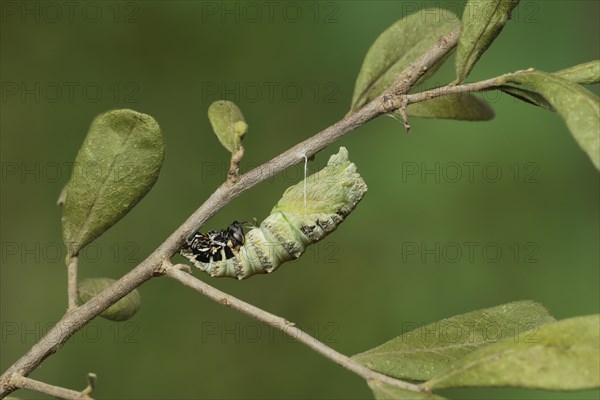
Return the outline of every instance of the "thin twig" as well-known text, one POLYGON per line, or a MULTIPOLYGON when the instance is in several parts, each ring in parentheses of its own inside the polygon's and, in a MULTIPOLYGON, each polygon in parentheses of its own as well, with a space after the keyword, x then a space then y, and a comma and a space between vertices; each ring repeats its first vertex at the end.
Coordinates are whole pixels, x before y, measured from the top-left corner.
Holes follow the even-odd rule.
POLYGON ((180 226, 152 253, 137 266, 106 289, 81 306, 69 309, 57 324, 49 330, 45 336, 0 376, 0 399, 16 389, 7 382, 14 372, 25 376, 39 366, 43 360, 60 349, 69 338, 100 313, 152 277, 159 275, 162 263, 170 258, 181 246, 188 235, 197 230, 211 217, 238 195, 263 181, 304 160, 305 155, 308 159, 333 142, 369 121, 383 114, 393 111, 398 108, 403 100, 402 96, 394 93, 407 93, 406 86, 410 86, 429 68, 444 57, 455 47, 458 40, 457 30, 443 38, 405 72, 400 74, 402 88, 387 92, 329 127, 300 143, 269 161, 239 177, 234 183, 227 182, 221 186, 180 226))
POLYGON ((435 98, 452 94, 474 92, 478 92, 494 88, 500 85, 499 80, 507 75, 501 76, 474 83, 454 86, 445 86, 418 93, 405 95, 404 97, 407 104, 417 103, 435 98))
POLYGON ((9 385, 15 388, 24 389, 46 394, 53 397, 66 400, 94 400, 86 393, 64 388, 42 382, 23 376, 18 373, 12 373, 8 379, 8 385, 9 385))
POLYGON ((303 331, 287 320, 263 310, 215 288, 202 281, 180 270, 179 266, 175 266, 168 262, 163 264, 165 275, 197 291, 203 295, 225 306, 241 312, 280 330, 294 339, 306 345, 320 354, 367 380, 377 380, 393 386, 412 391, 424 391, 419 386, 383 375, 370 369, 329 347, 303 331))
POLYGON ((78 306, 78 295, 77 290, 78 280, 77 276, 78 270, 78 256, 74 254, 71 258, 67 266, 68 284, 67 292, 68 296, 68 310, 72 310, 78 306))

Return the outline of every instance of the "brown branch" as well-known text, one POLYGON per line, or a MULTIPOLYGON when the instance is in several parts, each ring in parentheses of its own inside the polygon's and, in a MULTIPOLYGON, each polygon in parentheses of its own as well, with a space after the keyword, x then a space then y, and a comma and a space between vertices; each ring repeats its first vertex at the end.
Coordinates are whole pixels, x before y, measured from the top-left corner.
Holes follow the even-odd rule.
POLYGON ((87 394, 92 393, 85 390, 80 392, 70 389, 68 389, 38 381, 21 375, 18 373, 13 373, 7 378, 8 385, 17 389, 24 389, 46 394, 53 397, 66 400, 80 400, 84 399, 89 400, 94 400, 87 394))
POLYGON ((367 380, 377 380, 393 386, 412 391, 424 391, 419 386, 383 375, 368 368, 331 348, 297 327, 292 322, 263 310, 217 289, 198 279, 182 271, 178 265, 174 266, 169 262, 164 262, 164 271, 167 276, 195 290, 205 296, 225 306, 241 312, 280 330, 294 339, 306 345, 320 354, 367 380))
POLYGON ((402 100, 401 95, 406 94, 425 73, 450 53, 449 52, 457 45, 460 32, 460 27, 456 29, 442 37, 438 40, 432 49, 425 53, 401 72, 390 87, 383 95, 386 102, 392 111, 399 108, 402 104, 394 103, 394 100, 398 101, 402 100))
POLYGON ((77 255, 71 256, 71 257, 71 258, 67 266, 68 284, 67 292, 68 296, 68 310, 75 309, 78 305, 78 296, 77 289, 78 281, 77 277, 78 267, 78 259, 77 255))
POLYGON ((8 384, 9 377, 16 373, 25 376, 39 366, 43 360, 60 349, 69 338, 91 320, 117 301, 154 276, 160 275, 162 263, 176 253, 188 235, 198 229, 211 217, 238 195, 263 181, 304 160, 305 155, 308 159, 333 142, 374 118, 397 109, 403 99, 394 93, 404 93, 429 68, 446 55, 455 47, 459 36, 456 31, 443 38, 431 49, 404 72, 399 75, 400 87, 375 99, 357 111, 346 116, 341 120, 269 161, 239 177, 235 182, 227 182, 219 187, 193 214, 152 253, 137 266, 109 287, 81 306, 70 309, 44 337, 0 376, 0 398, 12 392, 15 388, 8 384))

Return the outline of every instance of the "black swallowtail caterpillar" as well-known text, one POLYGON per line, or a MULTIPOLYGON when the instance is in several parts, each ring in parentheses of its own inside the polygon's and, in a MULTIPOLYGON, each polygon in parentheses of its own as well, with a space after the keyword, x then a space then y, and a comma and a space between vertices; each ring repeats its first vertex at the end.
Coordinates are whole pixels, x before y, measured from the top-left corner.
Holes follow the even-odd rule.
POLYGON ((270 273, 283 263, 301 257, 307 246, 320 240, 333 231, 350 213, 365 194, 367 187, 361 176, 356 171, 356 165, 348 160, 348 151, 342 147, 338 153, 331 156, 326 167, 297 184, 287 189, 271 213, 262 223, 245 234, 240 223, 235 221, 225 230, 192 234, 180 250, 180 253, 193 262, 195 266, 213 276, 225 276, 239 279, 243 279, 259 273, 270 273))

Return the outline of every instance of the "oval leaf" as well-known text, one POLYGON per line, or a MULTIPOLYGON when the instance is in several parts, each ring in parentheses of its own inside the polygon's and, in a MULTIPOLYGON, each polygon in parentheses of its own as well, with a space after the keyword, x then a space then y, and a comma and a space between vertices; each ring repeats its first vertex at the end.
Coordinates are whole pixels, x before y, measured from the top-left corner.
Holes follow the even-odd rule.
MULTIPOLYGON (((494 112, 490 105, 486 102, 469 93, 460 93, 458 94, 452 94, 417 103, 410 104, 406 109, 407 115, 416 117, 446 119, 477 121, 491 120, 494 116, 494 112)), ((393 114, 399 115, 397 111, 393 114)))
POLYGON ((583 84, 593 84, 600 83, 600 60, 597 60, 586 63, 577 65, 554 73, 556 75, 560 77, 571 81, 576 83, 583 84))
POLYGON ((242 140, 248 129, 248 126, 240 110, 233 102, 222 100, 211 103, 208 112, 208 116, 214 131, 222 145, 230 152, 234 153, 240 148, 242 140))
POLYGON ((156 121, 150 116, 130 110, 116 110, 98 116, 93 122, 83 144, 78 153, 72 175, 67 188, 63 209, 63 238, 68 248, 69 256, 77 254, 79 250, 99 236, 114 224, 139 202, 156 181, 164 158, 164 146, 162 134, 156 121))
POLYGON ((369 386, 373 392, 375 399, 380 400, 444 400, 444 398, 432 393, 426 392, 416 392, 410 391, 386 384, 376 380, 368 381, 369 386))
POLYGON ((354 359, 371 369, 394 377, 415 380, 427 380, 445 370, 454 361, 486 345, 508 337, 514 337, 532 328, 555 321, 554 319, 542 305, 531 301, 520 301, 455 316, 429 325, 418 327, 413 323, 415 329, 366 352, 355 355, 354 359))
POLYGON ((509 82, 528 85, 545 98, 565 121, 569 129, 582 149, 588 154, 597 169, 600 169, 600 103, 599 98, 578 84, 551 74, 538 71, 525 71, 506 75, 500 79, 501 83, 509 82))
POLYGON ((506 23, 510 18, 512 10, 518 5, 519 0, 469 0, 465 6, 462 20, 461 31, 457 48, 456 65, 457 80, 456 83, 462 83, 466 78, 472 69, 474 65, 491 44, 501 31, 506 23))
MULTIPOLYGON (((447 9, 430 8, 418 11, 396 22, 382 33, 373 44, 366 55, 356 81, 351 107, 351 111, 356 110, 383 93, 393 82, 400 72, 407 68, 413 61, 432 47, 440 37, 450 32, 459 26, 459 19, 447 9)), ((434 68, 441 66, 440 61, 434 68)))
POLYGON ((487 387, 506 386, 553 390, 580 390, 600 387, 600 315, 584 316, 572 318, 543 326, 521 336, 517 342, 511 338, 485 347, 460 359, 439 376, 424 384, 427 388, 473 387, 487 387))
MULTIPOLYGON (((139 293, 136 289, 102 312, 100 315, 105 318, 114 321, 124 321, 129 319, 135 315, 140 308, 141 304, 141 297, 139 293)), ((81 281, 78 286, 78 296, 83 304, 107 288, 115 282, 115 280, 107 278, 92 278, 81 281)))

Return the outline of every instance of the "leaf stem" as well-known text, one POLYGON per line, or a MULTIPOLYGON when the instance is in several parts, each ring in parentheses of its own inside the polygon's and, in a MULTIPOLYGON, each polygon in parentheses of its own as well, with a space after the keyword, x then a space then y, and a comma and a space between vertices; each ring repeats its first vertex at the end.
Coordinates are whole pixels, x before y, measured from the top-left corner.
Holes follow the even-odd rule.
POLYGON ((239 176, 239 165, 244 155, 244 148, 241 144, 237 151, 232 154, 230 162, 230 167, 228 172, 227 181, 230 183, 234 183, 238 180, 239 176))
POLYGON ((231 295, 217 289, 181 270, 178 265, 173 265, 168 261, 164 261, 163 266, 165 275, 193 289, 216 302, 250 316, 283 332, 299 342, 304 344, 318 353, 367 380, 376 380, 392 386, 415 392, 424 391, 421 387, 410 383, 395 379, 369 369, 351 358, 334 350, 302 330, 289 321, 243 301, 231 295))

